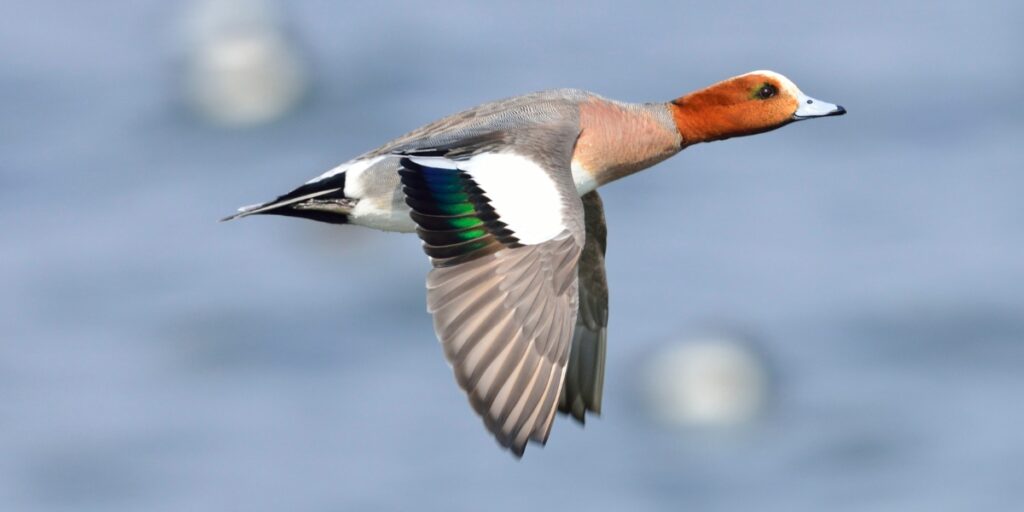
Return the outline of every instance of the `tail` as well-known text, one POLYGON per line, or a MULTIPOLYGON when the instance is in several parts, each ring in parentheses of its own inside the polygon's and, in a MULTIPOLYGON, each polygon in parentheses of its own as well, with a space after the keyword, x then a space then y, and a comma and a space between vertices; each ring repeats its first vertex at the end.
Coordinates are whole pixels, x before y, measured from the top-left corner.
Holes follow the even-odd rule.
POLYGON ((222 222, 254 215, 277 215, 295 217, 336 224, 344 224, 348 222, 348 215, 355 203, 344 196, 345 180, 345 171, 340 173, 307 183, 271 201, 240 208, 236 214, 221 219, 222 222))

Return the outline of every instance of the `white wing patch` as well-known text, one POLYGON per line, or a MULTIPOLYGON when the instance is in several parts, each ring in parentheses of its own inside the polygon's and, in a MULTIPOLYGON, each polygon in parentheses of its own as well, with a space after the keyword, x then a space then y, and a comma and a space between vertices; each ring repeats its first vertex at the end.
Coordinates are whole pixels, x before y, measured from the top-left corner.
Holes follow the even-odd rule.
POLYGON ((524 245, 533 245, 548 241, 566 229, 563 210, 563 200, 552 178, 545 169, 529 158, 517 154, 507 153, 483 153, 462 161, 455 161, 442 157, 411 157, 412 161, 428 167, 458 169, 467 173, 483 191, 500 218, 524 245))

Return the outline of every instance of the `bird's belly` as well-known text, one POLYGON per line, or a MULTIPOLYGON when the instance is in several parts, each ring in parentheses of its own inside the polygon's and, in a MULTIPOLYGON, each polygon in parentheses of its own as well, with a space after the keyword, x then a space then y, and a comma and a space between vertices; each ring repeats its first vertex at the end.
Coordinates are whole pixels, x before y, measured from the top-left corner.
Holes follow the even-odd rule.
POLYGON ((366 198, 358 201, 349 216, 349 223, 379 230, 408 233, 415 232, 416 226, 410 216, 410 210, 402 197, 400 201, 392 201, 387 198, 366 198))

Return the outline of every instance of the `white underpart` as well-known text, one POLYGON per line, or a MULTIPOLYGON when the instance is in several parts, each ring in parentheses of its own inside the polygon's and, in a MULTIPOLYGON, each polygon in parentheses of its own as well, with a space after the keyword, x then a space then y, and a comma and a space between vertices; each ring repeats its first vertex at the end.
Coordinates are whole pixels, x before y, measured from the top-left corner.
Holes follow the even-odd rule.
POLYGON ((529 158, 512 153, 484 153, 463 161, 455 161, 441 157, 412 157, 412 161, 421 165, 438 168, 456 169, 466 172, 483 191, 500 218, 522 244, 533 245, 548 241, 566 229, 563 212, 563 201, 554 181, 545 169, 529 158))
POLYGON ((578 193, 581 196, 597 189, 599 184, 592 173, 585 169, 581 163, 576 160, 572 160, 571 167, 572 177, 578 193))

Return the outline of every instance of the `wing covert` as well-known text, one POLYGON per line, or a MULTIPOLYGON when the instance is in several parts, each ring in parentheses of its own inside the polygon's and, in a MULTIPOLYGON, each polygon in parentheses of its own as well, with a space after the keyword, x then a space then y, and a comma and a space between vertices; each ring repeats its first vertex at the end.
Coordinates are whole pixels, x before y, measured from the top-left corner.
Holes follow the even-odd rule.
POLYGON ((403 157, 401 175, 404 191, 425 250, 434 265, 427 278, 427 310, 433 315, 435 330, 460 387, 466 392, 470 403, 500 444, 520 457, 529 441, 545 443, 557 409, 577 315, 577 263, 582 247, 582 207, 573 189, 566 194, 557 176, 529 158, 511 154, 485 154, 456 159, 435 155, 403 157))

